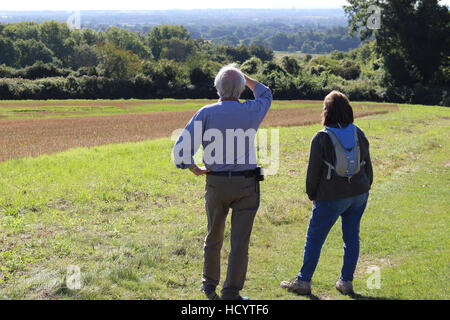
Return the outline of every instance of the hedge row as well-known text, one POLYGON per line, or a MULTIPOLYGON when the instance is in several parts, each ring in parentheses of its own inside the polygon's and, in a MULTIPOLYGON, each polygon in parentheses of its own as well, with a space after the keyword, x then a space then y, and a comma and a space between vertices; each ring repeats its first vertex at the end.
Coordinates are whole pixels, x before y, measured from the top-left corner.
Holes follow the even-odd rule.
MULTIPOLYGON (((7 100, 32 99, 128 99, 132 98, 141 99, 160 99, 164 98, 193 99, 213 99, 218 98, 215 89, 210 81, 192 84, 188 81, 182 82, 166 82, 140 74, 130 80, 118 79, 112 79, 100 76, 62 77, 56 77, 33 80, 17 78, 0 78, 0 99, 7 100)), ((273 91, 274 98, 282 100, 301 99, 310 99, 321 100, 332 90, 339 90, 347 94, 352 101, 386 101, 400 103, 411 103, 450 106, 450 97, 447 89, 438 87, 432 88, 395 88, 387 89, 378 87, 368 81, 343 81, 336 78, 326 76, 318 77, 307 76, 303 77, 292 77, 274 72, 266 76, 259 74, 259 80, 268 85, 273 91)), ((252 94, 247 90, 241 98, 247 99, 252 98, 252 94)))

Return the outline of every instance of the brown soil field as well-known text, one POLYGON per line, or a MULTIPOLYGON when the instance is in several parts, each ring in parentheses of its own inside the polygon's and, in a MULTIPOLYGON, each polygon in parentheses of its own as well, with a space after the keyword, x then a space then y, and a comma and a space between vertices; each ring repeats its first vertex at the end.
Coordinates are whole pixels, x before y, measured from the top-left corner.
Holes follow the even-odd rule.
POLYGON ((61 106, 87 106, 91 107, 100 106, 114 106, 126 108, 126 107, 146 105, 182 105, 188 103, 194 103, 199 104, 199 106, 210 104, 213 100, 199 99, 184 99, 164 100, 153 99, 149 100, 65 100, 39 100, 27 101, 19 100, 15 101, 13 100, 0 103, 0 108, 5 107, 26 107, 28 108, 50 106, 54 105, 61 106))
MULTIPOLYGON (((199 107, 213 103, 215 99, 172 99, 174 100, 162 99, 141 100, 136 100, 35 100, 31 101, 21 100, 0 101, 0 108, 12 108, 25 107, 29 108, 50 106, 54 105, 61 106, 87 106, 91 107, 100 106, 115 106, 124 108, 128 107, 146 105, 181 105, 189 103, 194 103, 199 105, 199 107)), ((276 102, 281 105, 286 104, 302 104, 321 105, 324 101, 316 100, 277 100, 276 102)), ((244 99, 240 100, 244 102, 244 99)))
MULTIPOLYGON (((106 116, 95 116, 71 118, 49 119, 28 119, 0 120, 0 162, 8 159, 42 155, 61 151, 76 147, 89 147, 107 144, 129 142, 134 142, 170 136, 175 129, 182 128, 196 111, 178 111, 174 112, 161 112, 138 114, 126 114, 106 116)), ((308 108, 276 109, 270 110, 262 124, 263 127, 274 126, 293 126, 313 124, 320 121, 320 110, 308 108)), ((359 117, 376 114, 389 112, 397 110, 397 105, 374 105, 375 110, 370 110, 370 106, 361 111, 359 107, 354 107, 355 117, 359 117)))

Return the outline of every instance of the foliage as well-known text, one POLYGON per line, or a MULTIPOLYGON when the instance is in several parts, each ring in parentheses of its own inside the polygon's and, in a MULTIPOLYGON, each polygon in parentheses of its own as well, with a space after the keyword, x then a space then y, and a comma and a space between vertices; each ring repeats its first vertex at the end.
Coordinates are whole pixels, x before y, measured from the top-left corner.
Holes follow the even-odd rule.
POLYGON ((240 67, 242 71, 248 74, 252 75, 258 73, 262 65, 262 60, 256 57, 252 57, 244 62, 240 67))
POLYGON ((109 43, 104 43, 99 46, 99 52, 103 70, 106 77, 116 79, 129 79, 136 73, 139 68, 139 59, 133 52, 122 49, 118 47, 112 42, 107 42, 109 43))
MULTIPOLYGON (((237 63, 246 72, 272 88, 275 99, 322 99, 332 89, 340 90, 348 94, 350 99, 448 105, 449 95, 447 90, 450 71, 448 56, 444 59, 420 63, 420 68, 414 67, 415 57, 407 58, 422 47, 420 43, 404 45, 396 43, 387 50, 383 49, 384 34, 377 35, 377 41, 368 41, 361 47, 347 52, 334 50, 328 55, 306 55, 300 58, 295 52, 275 59, 273 50, 258 41, 235 45, 215 44, 203 39, 194 39, 185 26, 167 25, 155 26, 144 34, 114 27, 98 31, 88 29, 72 30, 62 23, 48 21, 40 24, 32 22, 0 25, 0 75, 3 79, 0 98, 21 99, 25 98, 50 99, 58 97, 73 98, 213 98, 217 96, 213 84, 215 74, 224 64, 237 63), (435 71, 429 74, 422 70, 424 65, 435 71), (432 77, 426 82, 425 77, 432 77)), ((279 45, 284 41, 293 50, 298 49, 296 40, 313 46, 312 39, 323 43, 325 35, 306 30, 294 35, 280 31, 272 40, 279 45)), ((331 39, 345 30, 337 28, 327 36, 326 44, 337 47, 331 39)), ((426 10, 419 6, 411 12, 420 17, 426 10)), ((244 100, 253 96, 247 89, 243 95, 244 100)), ((436 23, 427 27, 429 32, 435 27, 439 29, 440 24, 436 23)), ((397 35, 393 30, 388 36, 392 39, 397 35)), ((239 36, 243 36, 246 30, 238 29, 239 36)), ((218 28, 214 33, 224 36, 218 28)))
POLYGON ((281 64, 286 71, 287 72, 292 75, 296 75, 299 73, 300 69, 300 68, 299 64, 295 58, 288 56, 284 56, 281 61, 281 64))
POLYGON ((384 81, 387 85, 389 90, 394 91, 400 88, 406 91, 410 88, 430 87, 432 91, 441 86, 449 86, 450 78, 444 74, 449 65, 450 39, 450 13, 447 6, 439 4, 439 0, 393 0, 375 1, 349 0, 349 5, 345 7, 352 32, 359 32, 362 40, 367 39, 373 35, 376 39, 376 48, 381 57, 385 72, 384 81), (365 23, 368 17, 368 6, 373 4, 379 6, 382 12, 381 19, 382 28, 376 30, 368 29, 365 23))

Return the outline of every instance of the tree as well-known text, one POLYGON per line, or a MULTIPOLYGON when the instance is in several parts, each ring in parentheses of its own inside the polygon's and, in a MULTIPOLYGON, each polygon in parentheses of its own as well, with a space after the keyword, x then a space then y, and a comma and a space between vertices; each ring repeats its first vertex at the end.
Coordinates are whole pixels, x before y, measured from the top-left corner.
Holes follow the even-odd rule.
POLYGON ((0 66, 1 64, 5 64, 8 66, 16 66, 20 58, 20 51, 10 39, 0 36, 0 66))
POLYGON ((82 29, 81 32, 82 41, 88 45, 91 45, 89 46, 96 44, 98 41, 97 33, 93 30, 85 28, 86 29, 82 29))
POLYGON ((243 45, 240 45, 236 47, 230 46, 221 45, 217 45, 214 49, 217 55, 222 57, 229 62, 235 62, 239 63, 243 62, 247 60, 251 57, 250 53, 247 47, 243 45))
POLYGON ((136 54, 140 57, 144 59, 150 58, 151 56, 150 50, 148 48, 145 44, 143 39, 139 36, 139 34, 134 32, 123 29, 118 29, 117 27, 114 27, 107 29, 106 34, 108 41, 114 42, 116 46, 125 50, 128 50, 136 54))
POLYGON ((64 65, 68 65, 70 61, 70 57, 72 52, 75 45, 75 42, 73 38, 71 38, 71 31, 66 23, 59 23, 55 21, 47 21, 42 23, 40 27, 41 35, 41 39, 45 46, 51 50, 55 55, 58 58, 62 61, 64 65))
POLYGON ((137 72, 139 68, 139 60, 137 56, 130 51, 125 50, 117 47, 113 42, 107 42, 109 43, 104 43, 99 46, 100 60, 101 58, 104 75, 109 78, 118 79, 129 79, 133 77, 137 72))
POLYGON ((284 51, 288 50, 291 40, 289 38, 285 33, 279 32, 273 36, 270 40, 271 46, 274 50, 284 51))
POLYGON ((99 60, 98 58, 98 54, 97 50, 95 46, 90 46, 86 44, 84 44, 79 46, 75 46, 74 49, 72 57, 72 61, 71 65, 74 69, 78 69, 82 67, 90 67, 95 66, 97 65, 99 60))
POLYGON ((186 40, 175 38, 170 39, 162 41, 162 49, 160 54, 160 58, 162 58, 170 60, 183 61, 192 53, 194 49, 194 45, 192 40, 186 40))
POLYGON ((188 31, 184 26, 180 25, 163 25, 160 27, 161 33, 161 38, 164 39, 168 40, 174 38, 175 38, 183 40, 187 40, 191 39, 191 37, 188 31))
POLYGON ((393 86, 412 86, 416 84, 427 85, 435 84, 445 66, 449 64, 450 40, 450 14, 447 6, 439 4, 439 0, 372 0, 368 1, 362 0, 348 0, 349 5, 344 8, 349 20, 350 29, 352 33, 359 32, 362 40, 367 40, 372 36, 376 37, 377 49, 382 56, 387 75, 386 80, 393 86), (377 5, 381 10, 381 29, 369 29, 366 23, 371 13, 368 10, 369 5, 377 5))
POLYGON ((241 70, 245 73, 250 74, 257 74, 262 65, 262 60, 257 57, 253 57, 248 60, 244 62, 241 66, 241 70))
POLYGON ((26 40, 18 39, 15 44, 20 51, 21 55, 18 64, 22 67, 29 66, 33 65, 36 61, 40 61, 44 63, 48 63, 52 61, 53 52, 49 49, 40 41, 36 41, 35 39, 30 39, 26 40))
POLYGON ((267 48, 262 44, 251 43, 248 47, 249 52, 251 56, 254 56, 258 58, 263 62, 270 61, 274 58, 274 53, 272 49, 271 48, 267 48))
POLYGON ((27 40, 34 39, 39 41, 40 35, 40 28, 38 23, 32 22, 18 22, 20 23, 9 24, 5 25, 1 33, 6 37, 14 41, 18 39, 27 40))
POLYGON ((156 96, 159 98, 170 96, 172 97, 176 94, 178 89, 184 85, 186 80, 184 71, 181 65, 177 62, 173 60, 161 59, 156 62, 145 62, 142 69, 143 74, 151 78, 152 82, 156 89, 156 96))
POLYGON ((37 61, 36 63, 23 69, 19 70, 20 76, 27 79, 36 79, 52 77, 67 77, 70 71, 66 69, 61 69, 51 63, 44 64, 42 61, 37 61))
POLYGON ((268 75, 274 72, 281 74, 285 74, 286 73, 277 63, 273 61, 269 61, 265 63, 264 62, 262 69, 262 74, 264 75, 268 75))
POLYGON ((297 75, 300 70, 300 67, 297 61, 294 57, 286 56, 284 56, 281 61, 281 64, 286 71, 290 74, 293 75, 297 75))
POLYGON ((191 40, 191 36, 185 27, 181 26, 165 25, 160 26, 155 26, 149 31, 147 41, 154 58, 159 60, 164 46, 171 42, 166 40, 176 39, 183 40, 191 40))

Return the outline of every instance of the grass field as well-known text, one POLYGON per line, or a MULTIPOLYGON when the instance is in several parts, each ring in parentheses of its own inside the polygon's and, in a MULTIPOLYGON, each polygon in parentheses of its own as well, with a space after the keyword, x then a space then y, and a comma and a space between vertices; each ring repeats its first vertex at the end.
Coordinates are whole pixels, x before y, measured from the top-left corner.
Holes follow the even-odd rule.
MULTIPOLYGON (((115 115, 156 113, 163 112, 188 111, 194 111, 207 104, 213 103, 218 100, 191 99, 179 100, 171 99, 151 100, 128 99, 130 100, 45 100, 41 101, 31 100, 6 100, 0 101, 0 119, 44 119, 115 115)), ((314 100, 278 100, 273 103, 270 109, 306 109, 321 110, 323 102, 314 100)), ((356 109, 367 110, 365 109, 378 110, 382 110, 394 106, 390 104, 376 104, 372 102, 353 103, 353 105, 356 109)))
MULTIPOLYGON (((31 158, 12 159, 0 163, 0 299, 203 299, 200 287, 206 219, 204 211, 204 179, 176 169, 171 161, 170 153, 173 143, 168 137, 155 140, 72 149, 59 153, 31 158), (77 265, 81 271, 81 288, 73 291, 67 287, 67 267, 77 265)), ((437 107, 400 105, 398 111, 370 116, 355 120, 369 138, 374 167, 375 181, 361 227, 361 254, 356 273, 355 284, 356 297, 341 296, 334 288, 342 259, 342 243, 339 222, 332 230, 324 246, 318 268, 313 279, 313 296, 299 297, 280 288, 279 282, 294 277, 300 266, 311 207, 304 191, 304 186, 310 139, 321 126, 280 127, 280 169, 277 175, 268 177, 261 185, 261 205, 256 218, 250 246, 250 261, 246 284, 242 293, 256 299, 448 299, 449 265, 450 152, 449 139, 450 109, 437 107), (367 285, 370 276, 367 272, 374 265, 380 270, 380 289, 370 289, 367 285)), ((230 249, 227 240, 223 252, 224 258, 230 249)), ((222 267, 226 271, 226 259, 222 259, 222 267)), ((229 240, 228 225, 225 239, 229 240)))

